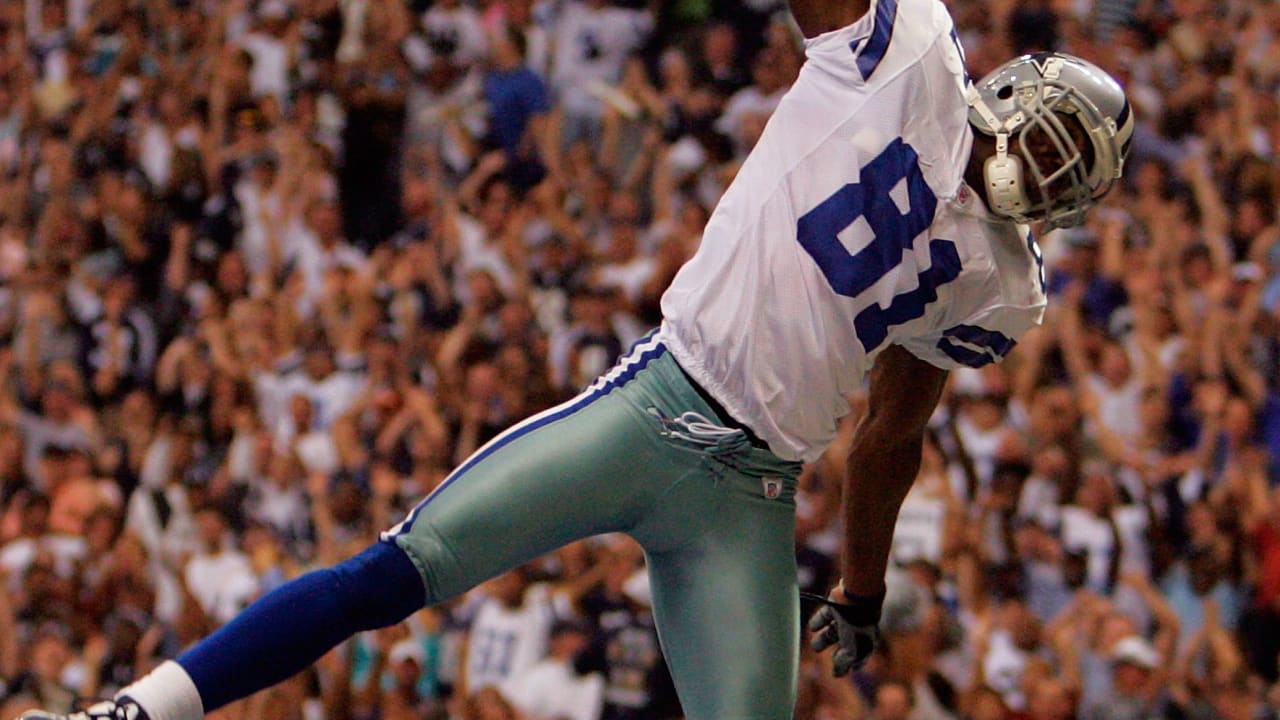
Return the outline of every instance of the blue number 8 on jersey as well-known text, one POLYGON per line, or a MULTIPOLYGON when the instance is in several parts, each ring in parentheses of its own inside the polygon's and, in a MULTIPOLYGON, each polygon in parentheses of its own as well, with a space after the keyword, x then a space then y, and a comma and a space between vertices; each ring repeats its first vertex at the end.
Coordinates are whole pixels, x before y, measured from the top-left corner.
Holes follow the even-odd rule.
MULTIPOLYGON (((939 202, 919 169, 917 152, 899 137, 859 172, 859 182, 847 184, 799 219, 797 229, 799 242, 814 260, 836 293, 853 298, 862 294, 888 273, 902 264, 904 254, 911 251, 915 238, 930 227, 939 202), (837 236, 860 218, 865 219, 873 234, 872 242, 856 253, 850 253, 837 236), (891 193, 904 180, 909 207, 903 212, 891 193)), ((937 299, 937 287, 957 278, 962 267, 954 242, 935 238, 930 244, 931 266, 917 275, 918 283, 915 289, 895 296, 888 308, 874 304, 858 313, 854 321, 856 333, 866 352, 870 353, 883 343, 891 327, 922 316, 927 305, 937 299)))

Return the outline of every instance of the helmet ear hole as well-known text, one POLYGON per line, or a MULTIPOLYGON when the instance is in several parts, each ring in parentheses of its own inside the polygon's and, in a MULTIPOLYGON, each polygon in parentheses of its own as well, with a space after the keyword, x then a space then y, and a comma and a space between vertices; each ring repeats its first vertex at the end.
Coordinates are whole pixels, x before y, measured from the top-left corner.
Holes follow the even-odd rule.
POLYGON ((1014 90, 1012 85, 1005 85, 996 92, 996 97, 1001 100, 1008 100, 1013 96, 1014 90))

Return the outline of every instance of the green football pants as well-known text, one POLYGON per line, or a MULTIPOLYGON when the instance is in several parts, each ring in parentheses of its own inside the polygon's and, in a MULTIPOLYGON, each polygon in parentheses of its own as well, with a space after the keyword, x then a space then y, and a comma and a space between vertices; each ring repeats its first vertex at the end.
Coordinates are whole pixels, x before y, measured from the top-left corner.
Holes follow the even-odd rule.
POLYGON ((626 532, 640 543, 646 555, 660 640, 688 720, 779 720, 791 717, 795 694, 799 625, 794 543, 794 493, 799 467, 751 444, 742 430, 723 427, 656 335, 650 335, 579 397, 516 425, 477 451, 384 537, 405 550, 422 575, 429 604, 447 600, 496 575, 575 540, 602 533, 626 532))

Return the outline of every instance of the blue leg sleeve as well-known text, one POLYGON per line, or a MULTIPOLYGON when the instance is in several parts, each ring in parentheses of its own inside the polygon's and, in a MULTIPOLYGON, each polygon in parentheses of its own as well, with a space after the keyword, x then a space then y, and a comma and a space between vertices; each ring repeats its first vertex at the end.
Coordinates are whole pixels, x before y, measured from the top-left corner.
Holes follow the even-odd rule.
POLYGON ((319 659, 323 654, 356 632, 393 625, 424 606, 425 592, 421 576, 404 551, 391 543, 379 542, 355 557, 332 568, 311 572, 286 584, 255 602, 235 619, 176 659, 196 684, 206 713, 291 677, 319 659))

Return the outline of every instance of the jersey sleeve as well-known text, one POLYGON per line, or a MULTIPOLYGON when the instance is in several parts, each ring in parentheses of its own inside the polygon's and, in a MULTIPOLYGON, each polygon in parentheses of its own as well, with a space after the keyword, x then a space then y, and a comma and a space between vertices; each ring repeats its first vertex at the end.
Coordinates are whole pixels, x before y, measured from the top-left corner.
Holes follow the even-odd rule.
POLYGON ((975 225, 954 212, 952 204, 939 212, 961 221, 949 227, 957 232, 959 253, 962 257, 963 269, 957 281, 946 287, 946 299, 938 305, 938 314, 929 320, 929 330, 903 339, 898 343, 920 358, 944 369, 977 368, 1003 360, 1027 331, 1041 323, 1047 304, 1042 254, 1028 228, 1010 224, 978 225, 985 228, 982 232, 965 231, 975 225))
POLYGON ((1044 305, 1032 306, 999 306, 985 310, 973 317, 924 334, 902 339, 899 343, 915 356, 938 367, 948 370, 964 367, 977 368, 1004 360, 1013 349, 1017 341, 1027 330, 1040 324, 1044 311, 1044 305))
POLYGON ((997 281, 988 273, 984 284, 961 282, 934 327, 929 331, 901 340, 900 344, 922 360, 948 370, 962 367, 977 368, 1004 360, 1026 332, 1041 323, 1047 305, 1033 278, 1005 277, 997 281))

